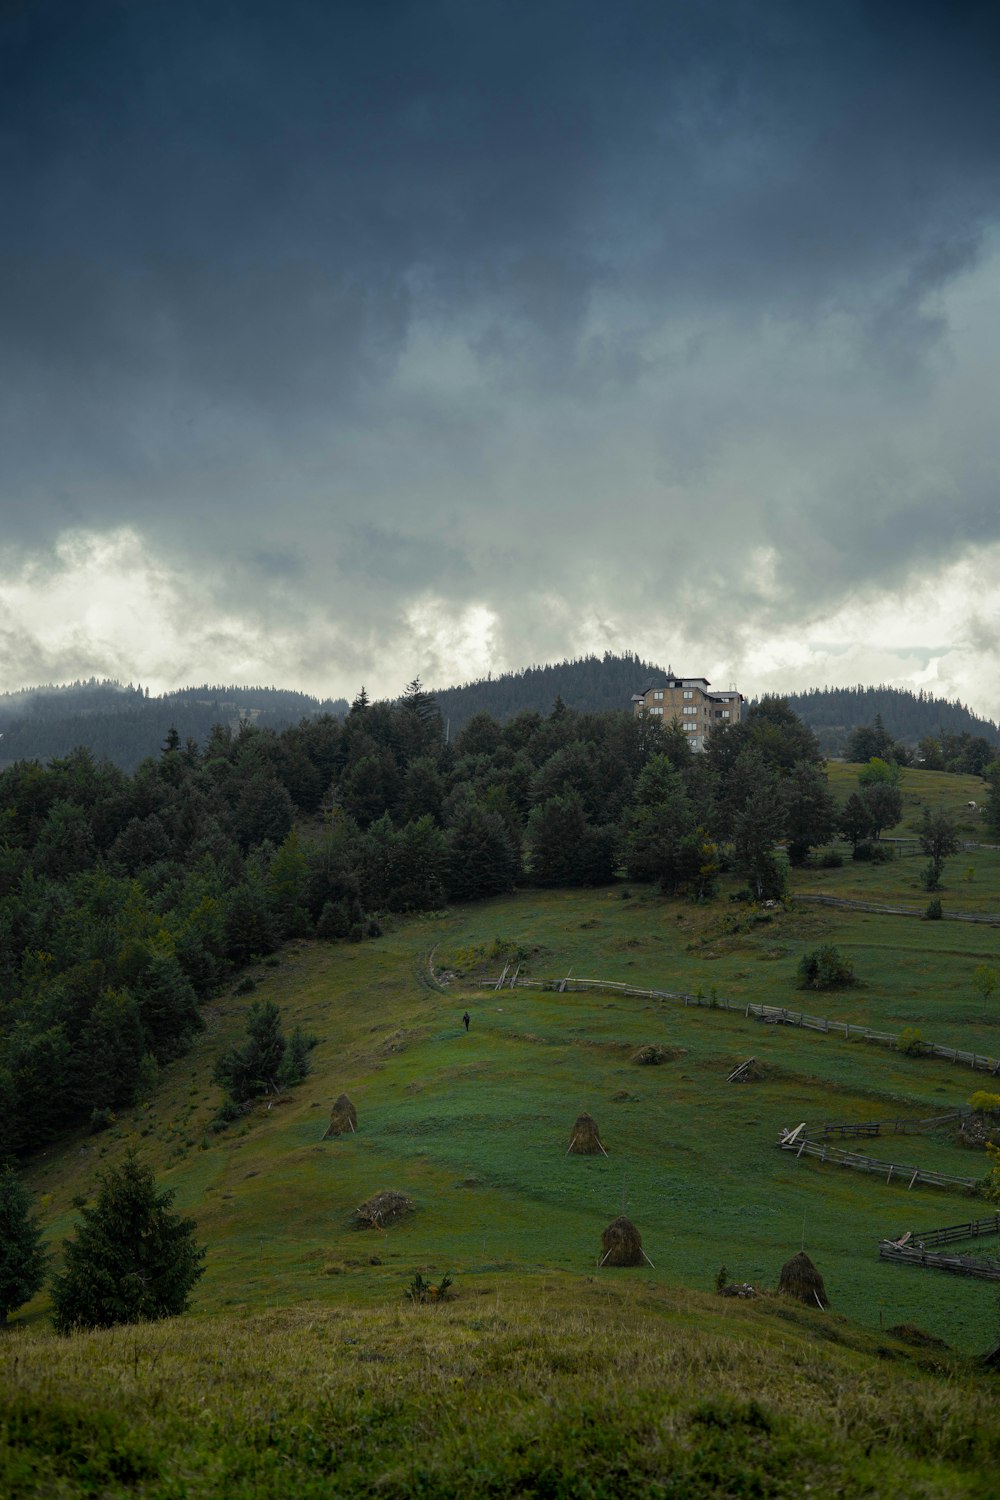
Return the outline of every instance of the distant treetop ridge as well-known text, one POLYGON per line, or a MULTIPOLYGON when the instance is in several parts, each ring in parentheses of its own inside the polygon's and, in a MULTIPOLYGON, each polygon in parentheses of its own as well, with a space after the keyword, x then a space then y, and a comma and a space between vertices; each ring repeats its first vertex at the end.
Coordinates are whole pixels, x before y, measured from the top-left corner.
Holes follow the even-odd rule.
MULTIPOLYGON (((346 699, 318 699, 302 692, 271 687, 204 684, 153 696, 143 686, 92 679, 65 685, 46 685, 0 695, 0 766, 28 758, 46 762, 82 745, 129 771, 159 751, 171 727, 184 743, 189 737, 203 743, 215 722, 235 726, 242 718, 274 730, 328 713, 341 717, 349 708, 346 699)), ((666 668, 631 654, 605 654, 502 673, 422 695, 433 698, 452 737, 476 714, 486 713, 502 723, 525 711, 548 714, 557 698, 578 712, 631 711, 632 697, 665 678, 666 668)), ((843 754, 852 731, 880 719, 891 738, 915 748, 922 738, 967 733, 997 743, 998 726, 959 703, 892 687, 859 685, 786 694, 790 708, 815 732, 824 754, 843 754)))

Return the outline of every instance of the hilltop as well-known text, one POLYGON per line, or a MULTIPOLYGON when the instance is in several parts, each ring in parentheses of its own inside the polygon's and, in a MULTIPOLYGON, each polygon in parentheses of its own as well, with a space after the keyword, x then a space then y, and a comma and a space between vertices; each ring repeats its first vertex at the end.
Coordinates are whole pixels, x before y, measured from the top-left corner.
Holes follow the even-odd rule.
POLYGON ((19 760, 47 761, 67 756, 80 745, 88 749, 96 759, 107 760, 131 772, 145 759, 158 754, 171 728, 185 741, 190 738, 203 744, 216 724, 235 729, 244 723, 275 730, 326 714, 341 715, 347 711, 347 700, 320 700, 300 692, 270 687, 202 684, 153 696, 144 688, 111 680, 92 680, 61 685, 45 685, 0 695, 0 769, 19 760))
MULTIPOLYGON (((48 760, 67 755, 79 745, 129 771, 160 750, 170 728, 202 744, 217 722, 234 728, 243 721, 276 730, 327 714, 342 716, 349 706, 344 698, 319 699, 305 693, 271 687, 207 685, 185 687, 159 695, 119 682, 93 680, 63 685, 47 685, 0 695, 0 767, 22 759, 48 760)), ((530 667, 432 691, 447 731, 452 738, 477 714, 486 713, 502 724, 524 712, 548 715, 557 698, 578 712, 630 711, 631 697, 665 675, 665 668, 634 655, 605 655, 530 667)), ((960 703, 896 688, 857 685, 786 694, 790 706, 817 735, 824 754, 842 755, 851 731, 880 717, 887 733, 913 748, 922 737, 969 734, 997 743, 998 725, 960 703)))

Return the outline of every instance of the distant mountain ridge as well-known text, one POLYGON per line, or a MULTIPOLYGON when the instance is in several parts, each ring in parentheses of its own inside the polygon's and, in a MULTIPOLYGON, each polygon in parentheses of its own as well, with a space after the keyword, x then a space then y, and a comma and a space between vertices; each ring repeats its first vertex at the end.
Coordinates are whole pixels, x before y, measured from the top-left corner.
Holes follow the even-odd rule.
POLYGON ((64 685, 47 685, 0 695, 0 766, 22 759, 44 762, 66 755, 82 744, 99 760, 108 759, 130 772, 145 759, 158 754, 170 728, 176 729, 183 742, 190 738, 202 743, 217 722, 234 726, 244 719, 276 730, 325 713, 344 715, 348 706, 345 699, 320 700, 298 691, 256 686, 212 685, 191 686, 156 696, 145 689, 108 680, 92 680, 64 685))
MULTIPOLYGON (((634 655, 615 656, 607 652, 603 657, 594 656, 492 676, 458 687, 435 691, 434 696, 453 733, 476 713, 487 712, 501 721, 527 710, 548 714, 557 695, 572 709, 589 712, 630 708, 631 697, 666 675, 666 669, 634 655)), ((852 729, 872 723, 878 714, 892 737, 914 745, 921 737, 968 732, 997 744, 1000 730, 995 722, 977 715, 960 702, 936 698, 933 694, 889 687, 857 685, 853 687, 812 689, 805 692, 784 694, 793 710, 816 732, 825 754, 840 754, 852 729)), ((697 675, 698 663, 673 664, 680 675, 697 675)))
POLYGON ((943 734, 982 736, 992 745, 1000 743, 1000 728, 991 720, 979 716, 960 702, 937 698, 922 690, 918 693, 883 685, 877 687, 860 685, 853 687, 813 689, 806 692, 785 694, 791 708, 816 732, 824 754, 839 754, 852 730, 863 725, 872 725, 877 714, 881 717, 884 727, 893 738, 913 746, 924 736, 937 737, 943 734))
MULTIPOLYGON (((108 680, 91 680, 63 685, 50 684, 0 695, 0 767, 15 760, 36 759, 44 763, 84 744, 98 759, 107 758, 129 771, 160 749, 169 729, 202 743, 215 723, 238 724, 242 718, 275 730, 326 713, 341 716, 349 709, 345 698, 321 700, 305 693, 271 687, 204 684, 153 696, 145 689, 108 680)), ((606 653, 499 674, 461 685, 431 690, 451 737, 481 711, 503 722, 527 710, 547 716, 557 698, 579 712, 629 711, 632 696, 666 675, 666 668, 633 655, 606 653)), ((878 714, 891 737, 913 745, 924 736, 969 733, 999 744, 998 725, 958 702, 893 687, 861 685, 785 694, 792 709, 817 733, 824 754, 841 754, 852 729, 872 723, 878 714)), ((680 673, 697 674, 699 663, 674 663, 680 673)))
POLYGON ((632 695, 641 691, 655 679, 667 675, 664 668, 632 654, 617 656, 607 652, 601 657, 593 655, 561 663, 533 666, 480 679, 461 686, 432 690, 438 706, 453 733, 477 713, 484 712, 503 722, 527 710, 547 715, 559 696, 567 706, 582 712, 594 712, 629 709, 632 695))

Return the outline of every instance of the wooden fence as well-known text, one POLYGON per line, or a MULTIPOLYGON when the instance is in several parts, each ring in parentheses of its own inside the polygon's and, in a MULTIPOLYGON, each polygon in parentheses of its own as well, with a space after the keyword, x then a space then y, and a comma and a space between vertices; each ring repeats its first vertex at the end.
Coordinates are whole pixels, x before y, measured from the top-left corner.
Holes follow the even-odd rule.
POLYGON ((899 1264, 911 1264, 991 1281, 1000 1281, 1000 1266, 990 1261, 978 1260, 972 1256, 936 1253, 931 1247, 988 1235, 1000 1234, 1000 1212, 979 1219, 924 1232, 914 1239, 907 1235, 903 1241, 883 1240, 879 1242, 879 1259, 899 1264))
POLYGON ((922 1119, 900 1118, 885 1120, 839 1123, 823 1122, 822 1129, 824 1139, 837 1134, 841 1139, 851 1136, 877 1137, 883 1134, 907 1134, 918 1133, 967 1117, 972 1114, 971 1106, 966 1105, 951 1110, 943 1114, 922 1119))
MULTIPOLYGON (((864 911, 869 913, 895 915, 924 918, 926 912, 920 908, 876 903, 858 899, 837 897, 821 894, 802 894, 796 893, 795 902, 829 906, 838 909, 864 911)), ((960 912, 943 909, 940 919, 1000 926, 1000 914, 960 912)))
POLYGON ((934 1230, 921 1231, 913 1243, 917 1249, 924 1249, 947 1243, 989 1235, 1000 1234, 1000 1211, 978 1219, 934 1230))
MULTIPOLYGON (((588 978, 542 979, 507 975, 506 971, 498 977, 479 980, 480 984, 493 990, 522 987, 556 991, 560 993, 593 990, 618 993, 632 997, 677 1001, 684 1005, 738 1012, 768 1024, 787 1024, 897 1049, 900 1042, 897 1034, 877 1031, 867 1026, 819 1017, 784 1007, 733 1001, 717 996, 695 995, 681 991, 642 988, 619 982, 588 978)), ((912 1041, 907 1044, 907 1050, 914 1054, 933 1056, 977 1070, 1000 1076, 1000 1060, 985 1055, 922 1041, 912 1041)))
POLYGON ((880 1259, 899 1264, 911 1264, 991 1281, 1000 1281, 1000 1266, 966 1256, 941 1254, 907 1247, 899 1247, 884 1241, 879 1246, 880 1259))
POLYGON ((787 1142, 779 1142, 781 1149, 795 1152, 796 1159, 804 1154, 826 1162, 885 1177, 887 1183, 892 1181, 895 1176, 898 1181, 906 1180, 908 1189, 923 1184, 947 1188, 957 1188, 966 1192, 976 1192, 979 1179, 951 1175, 923 1168, 883 1161, 848 1151, 821 1141, 812 1141, 802 1136, 787 1142))

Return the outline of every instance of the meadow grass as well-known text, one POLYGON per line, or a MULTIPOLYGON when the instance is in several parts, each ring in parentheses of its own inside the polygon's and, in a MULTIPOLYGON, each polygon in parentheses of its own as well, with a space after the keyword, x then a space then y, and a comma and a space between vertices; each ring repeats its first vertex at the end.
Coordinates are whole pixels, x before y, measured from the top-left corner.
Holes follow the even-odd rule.
MULTIPOLYGON (((783 1126, 942 1113, 990 1082, 985 1074, 832 1035, 759 1024, 737 1012, 598 992, 485 988, 508 955, 539 980, 572 975, 786 1006, 1000 1055, 1000 1025, 970 984, 976 964, 998 962, 995 928, 804 906, 756 916, 726 897, 700 907, 642 888, 520 894, 392 924, 382 939, 360 945, 293 944, 255 971, 254 996, 225 995, 205 1007, 206 1030, 188 1055, 164 1070, 157 1092, 100 1135, 80 1136, 31 1160, 27 1172, 56 1250, 104 1169, 137 1143, 209 1249, 190 1315, 163 1326, 58 1340, 48 1334, 46 1293, 22 1310, 0 1350, 8 1382, 6 1484, 11 1495, 672 1494, 882 1494, 891 1481, 918 1495, 992 1494, 981 1473, 998 1437, 986 1388, 967 1362, 1000 1334, 995 1285, 879 1262, 878 1238, 965 1220, 985 1210, 981 1200, 792 1158, 775 1144, 783 1126), (276 1000, 288 1029, 298 1023, 318 1037, 311 1076, 290 1094, 217 1134, 214 1059, 242 1033, 251 997, 276 1000), (813 1314, 773 1298, 745 1304, 710 1294, 717 1269, 766 1289, 802 1244, 823 1273, 833 1311, 813 1314), (653 1269, 596 1272, 601 1231, 624 1207, 640 1229, 653 1269), (860 985, 817 995, 795 987, 800 956, 831 941, 854 962, 860 985), (381 1187, 407 1191, 417 1211, 380 1233, 355 1228, 354 1208, 381 1187), (415 1272, 456 1277, 456 1302, 412 1309, 403 1294, 415 1272), (567 1156, 571 1125, 582 1109, 596 1115, 609 1157, 567 1156), (955 1352, 914 1357, 883 1331, 902 1322, 921 1326, 955 1352), (358 1135, 322 1140, 332 1100, 345 1090, 359 1109, 358 1135), (751 1053, 767 1065, 760 1082, 730 1086, 726 1075, 751 1053), (637 1066, 633 1054, 651 1042, 672 1050, 660 1067, 637 1066)), ((944 1130, 858 1143, 873 1157, 978 1177, 988 1164, 944 1130)), ((890 898, 914 861, 793 873, 793 888, 890 898)), ((1000 908, 1000 850, 977 849, 974 881, 946 883, 946 903, 975 888, 1000 908)))
POLYGON ((914 1497, 991 1496, 1000 1447, 994 1388, 943 1353, 918 1352, 893 1336, 868 1339, 843 1319, 772 1300, 752 1305, 669 1289, 620 1275, 600 1278, 526 1277, 484 1285, 438 1307, 413 1307, 400 1300, 376 1309, 317 1303, 58 1338, 29 1331, 0 1341, 0 1490, 13 1500, 31 1496, 266 1497, 414 1496, 678 1497, 880 1496, 901 1488, 914 1497))

